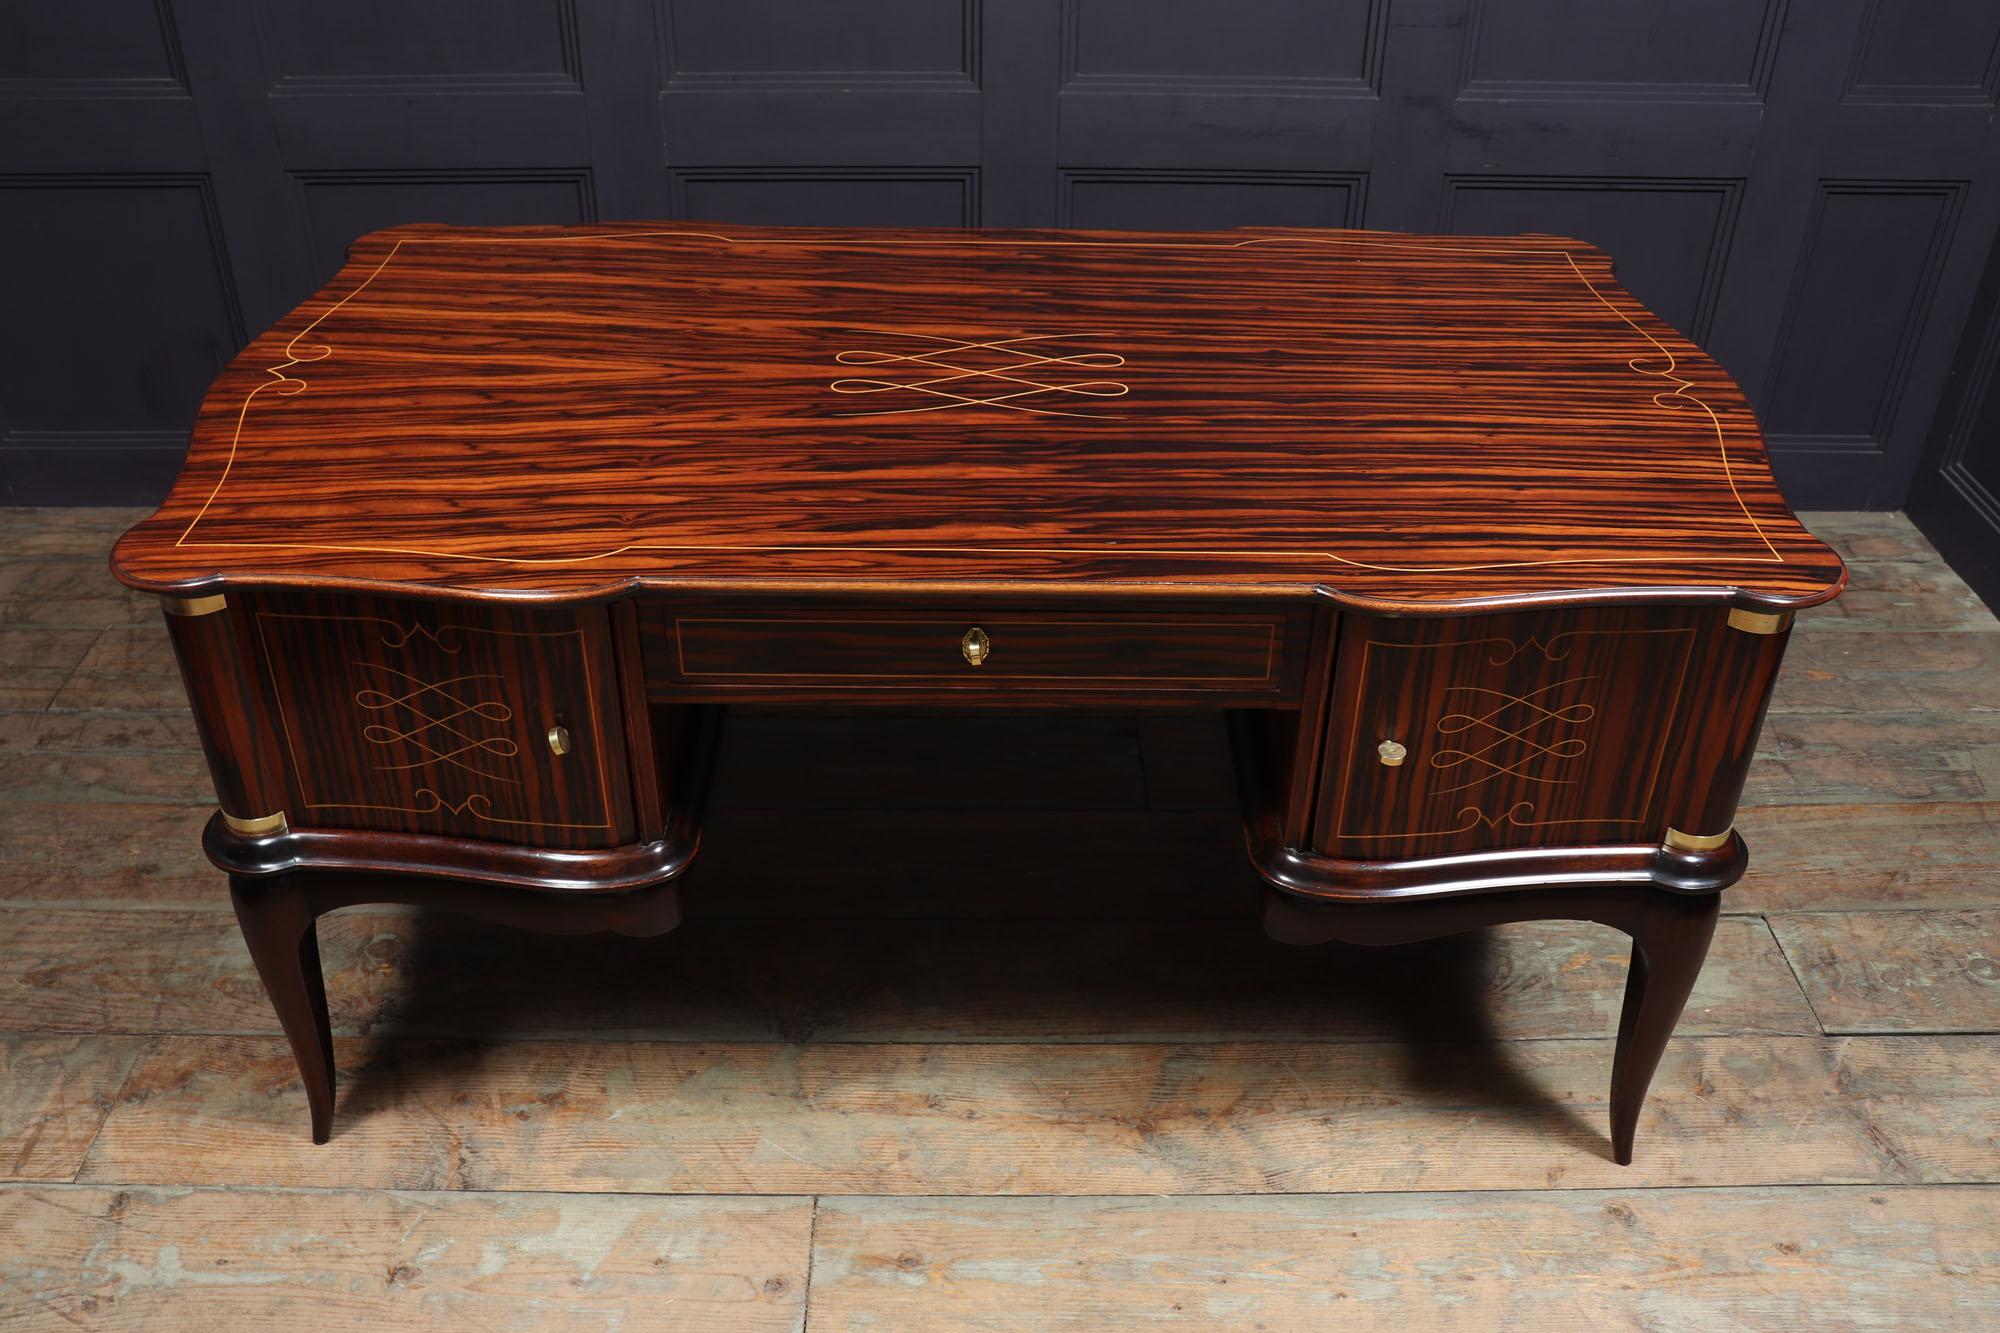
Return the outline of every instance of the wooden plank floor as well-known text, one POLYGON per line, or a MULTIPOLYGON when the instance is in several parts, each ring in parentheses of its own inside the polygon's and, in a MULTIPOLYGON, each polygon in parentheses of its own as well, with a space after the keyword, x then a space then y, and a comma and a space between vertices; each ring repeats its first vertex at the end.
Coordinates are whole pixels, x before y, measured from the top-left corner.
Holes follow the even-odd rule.
POLYGON ((1627 949, 1595 925, 1538 923, 1397 951, 1284 949, 1260 935, 1215 717, 743 715, 733 719, 687 926, 660 941, 546 939, 402 909, 354 909, 321 924, 343 1087, 330 1147, 312 1148, 293 1066, 196 836, 212 802, 157 609, 109 580, 103 554, 129 511, 0 511, 0 1328, 1003 1330, 1434 1328, 1981 1328, 2000 1321, 2000 626, 1899 515, 1813 515, 1809 521, 1854 562, 1848 596, 1801 619, 1740 821, 1754 853, 1645 1113, 1634 1167, 1609 1163, 1604 1101, 1627 949), (816 848, 822 868, 803 880, 771 829, 816 848))

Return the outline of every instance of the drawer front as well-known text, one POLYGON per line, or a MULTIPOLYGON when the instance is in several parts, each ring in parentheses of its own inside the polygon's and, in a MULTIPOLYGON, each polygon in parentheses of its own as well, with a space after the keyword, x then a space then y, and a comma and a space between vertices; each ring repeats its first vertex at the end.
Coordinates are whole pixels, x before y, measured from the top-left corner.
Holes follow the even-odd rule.
POLYGON ((928 611, 857 609, 844 611, 655 609, 642 617, 649 677, 663 679, 683 692, 784 691, 863 693, 870 691, 965 693, 1023 692, 1258 697, 1279 701, 1296 696, 1305 636, 1303 616, 1179 610, 1115 611, 996 609, 988 607, 928 611))
POLYGON ((1390 859, 1529 845, 1629 844, 1657 841, 1665 828, 1663 812, 1674 779, 1673 742, 1677 725, 1699 690, 1697 659, 1709 631, 1697 613, 1636 607, 1430 620, 1346 619, 1339 648, 1316 844, 1330 855, 1358 859, 1390 859))
POLYGON ((369 598, 272 597, 253 607, 256 647, 274 699, 295 807, 288 812, 293 825, 441 834, 556 847, 612 846, 630 838, 630 802, 607 619, 602 607, 541 613, 369 598))

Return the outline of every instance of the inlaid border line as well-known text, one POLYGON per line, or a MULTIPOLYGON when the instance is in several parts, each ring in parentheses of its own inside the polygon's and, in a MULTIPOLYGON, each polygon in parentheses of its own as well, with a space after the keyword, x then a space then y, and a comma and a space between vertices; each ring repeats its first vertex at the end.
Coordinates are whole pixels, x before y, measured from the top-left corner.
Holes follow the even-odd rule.
MULTIPOLYGON (((1517 245, 1504 248, 1444 245, 1400 241, 1363 232, 1333 236, 1272 234, 1226 243, 1065 239, 906 238, 836 242, 853 247, 1021 245, 1147 249, 1235 250, 1266 243, 1352 244, 1435 253, 1517 258, 1523 255, 1559 254, 1591 295, 1666 357, 1664 370, 1646 370, 1635 357, 1625 363, 1638 374, 1661 376, 1676 384, 1673 392, 1653 395, 1654 404, 1668 411, 1663 398, 1686 398, 1702 407, 1715 427, 1725 480, 1746 521, 1770 556, 1590 557, 1433 566, 1392 566, 1359 561, 1326 550, 1248 551, 1132 547, 1099 548, 839 546, 630 542, 592 555, 529 558, 352 544, 205 541, 191 544, 208 548, 304 550, 468 560, 529 566, 591 563, 633 551, 784 552, 831 552, 852 554, 1163 555, 1216 559, 1268 559, 1315 557, 1350 567, 1383 572, 1422 574, 1587 564, 1786 563, 1740 494, 1729 459, 1727 437, 1719 414, 1691 390, 1695 383, 1673 374, 1679 363, 1671 350, 1606 298, 1586 277, 1567 248, 1517 245)), ((305 390, 309 383, 287 371, 332 356, 331 344, 315 344, 312 355, 299 355, 299 342, 368 288, 408 243, 474 244, 582 243, 649 238, 707 239, 730 245, 798 246, 828 244, 824 238, 739 238, 720 233, 675 229, 644 229, 639 231, 532 236, 456 235, 448 233, 400 238, 361 282, 286 341, 286 359, 265 369, 272 379, 254 386, 239 406, 228 454, 214 487, 173 545, 183 547, 224 487, 235 462, 248 409, 259 393, 276 385, 287 398, 305 390)))
MULTIPOLYGON (((1546 661, 1564 660, 1552 655, 1553 645, 1564 638, 1668 634, 1687 635, 1671 702, 1661 717, 1676 717, 1700 628, 1694 625, 1643 628, 1576 629, 1559 632, 1543 645, 1532 635, 1524 642, 1502 634, 1475 639, 1445 640, 1431 643, 1364 640, 1355 689, 1337 809, 1331 811, 1329 822, 1337 825, 1349 822, 1347 806, 1353 789, 1354 753, 1361 727, 1359 702, 1368 683, 1369 658, 1374 648, 1438 649, 1496 642, 1512 644, 1517 651, 1498 665, 1506 665, 1530 642, 1537 642, 1546 661)), ((1496 830, 1502 822, 1525 828, 1557 824, 1594 823, 1617 825, 1644 824, 1647 814, 1625 819, 1600 817, 1524 822, 1515 817, 1524 805, 1534 814, 1533 802, 1524 798, 1497 817, 1488 817, 1478 803, 1460 809, 1459 814, 1473 813, 1478 818, 1460 828, 1442 831, 1414 830, 1396 833, 1365 834, 1337 832, 1330 836, 1335 840, 1368 841, 1454 836, 1476 828, 1482 821, 1496 830)), ((1674 730, 1671 725, 1663 727, 1646 793, 1639 805, 1643 812, 1651 809, 1674 730)), ((1476 784, 1426 794, 1430 797, 1451 794, 1476 784)))

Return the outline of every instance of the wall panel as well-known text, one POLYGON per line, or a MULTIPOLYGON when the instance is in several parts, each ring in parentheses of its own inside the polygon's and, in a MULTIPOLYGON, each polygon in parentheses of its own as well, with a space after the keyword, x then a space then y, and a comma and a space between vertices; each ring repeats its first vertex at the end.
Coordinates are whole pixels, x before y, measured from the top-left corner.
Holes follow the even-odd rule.
POLYGON ((8 257, 13 367, 0 369, 0 500, 144 499, 165 486, 209 368, 323 282, 356 234, 403 221, 514 223, 673 217, 744 223, 1165 228, 1289 225, 1577 234, 1613 253, 1623 282, 1735 372, 1769 425, 1779 475, 1802 505, 1895 504, 1912 476, 2000 220, 2000 6, 1985 0, 1142 0, 16 0, 0 13, 0 238, 46 252, 8 257), (75 349, 104 320, 130 336, 93 361, 75 349), (90 264, 116 237, 152 267, 90 264))
POLYGON ((676 215, 697 219, 745 224, 788 224, 806 216, 826 225, 963 227, 976 224, 978 213, 977 171, 969 169, 953 172, 835 172, 765 168, 734 170, 693 170, 674 173, 676 215))
POLYGON ((1075 170, 1063 173, 1063 210, 1058 219, 1060 225, 1084 228, 1202 230, 1244 225, 1358 227, 1363 211, 1365 177, 1357 174, 1297 172, 1231 173, 1075 170))
POLYGON ((314 259, 323 275, 330 276, 342 263, 351 240, 372 230, 407 222, 438 222, 465 225, 571 224, 593 220, 595 213, 588 171, 544 173, 434 172, 301 172, 296 178, 310 234, 314 259))
POLYGON ((94 91, 127 95, 184 95, 187 89, 184 64, 171 10, 153 0, 20 0, 0 7, 0 86, 13 92, 34 91, 56 96, 82 96, 94 91))
POLYGON ((1786 10, 1786 0, 1660 0, 1649 4, 1609 3, 1604 0, 1472 0, 1465 80, 1468 91, 1561 94, 1598 98, 1608 95, 1647 96, 1664 89, 1682 98, 1693 92, 1720 97, 1761 98, 1786 10))
POLYGON ((1991 106, 2000 77, 2000 6, 1963 4, 1955 0, 1873 0, 1866 13, 1847 92, 1850 99, 1914 102, 1962 101, 1991 106))
POLYGON ((1733 180, 1671 179, 1595 179, 1496 176, 1452 178, 1443 230, 1461 234, 1497 234, 1541 231, 1587 239, 1614 256, 1619 281, 1674 326, 1699 341, 1707 336, 1732 240, 1741 183, 1733 180))
POLYGON ((1771 382, 1762 395, 1766 434, 1789 448, 1880 453, 1893 422, 1917 335, 1924 323, 1956 217, 1960 185, 1952 183, 1827 182, 1824 187, 1794 280, 1790 307, 1780 329, 1781 350, 1771 382))
POLYGON ((575 16, 570 0, 395 0, 278 0, 265 6, 263 20, 280 84, 322 82, 445 85, 464 91, 537 82, 577 83, 575 16))

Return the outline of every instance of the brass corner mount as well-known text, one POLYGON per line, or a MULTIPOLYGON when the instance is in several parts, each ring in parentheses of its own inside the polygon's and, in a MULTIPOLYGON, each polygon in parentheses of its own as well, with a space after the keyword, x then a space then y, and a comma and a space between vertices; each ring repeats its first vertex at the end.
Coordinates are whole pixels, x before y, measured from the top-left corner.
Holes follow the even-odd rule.
POLYGON ((224 823, 236 834, 247 837, 261 837, 290 832, 286 813, 281 810, 271 814, 248 818, 231 815, 226 811, 221 812, 224 823))
POLYGON ((1733 607, 1728 613, 1727 622, 1730 628, 1753 634, 1770 635, 1781 633, 1790 626, 1794 618, 1793 612, 1761 612, 1733 607))
POLYGON ((1714 850, 1726 844, 1733 834, 1733 826, 1717 834, 1707 835, 1692 834, 1668 827, 1662 840, 1663 846, 1671 851, 1682 853, 1700 853, 1714 850))
POLYGON ((167 614, 182 617, 198 617, 222 611, 227 607, 227 597, 221 593, 206 596, 182 598, 164 595, 161 600, 167 614))

